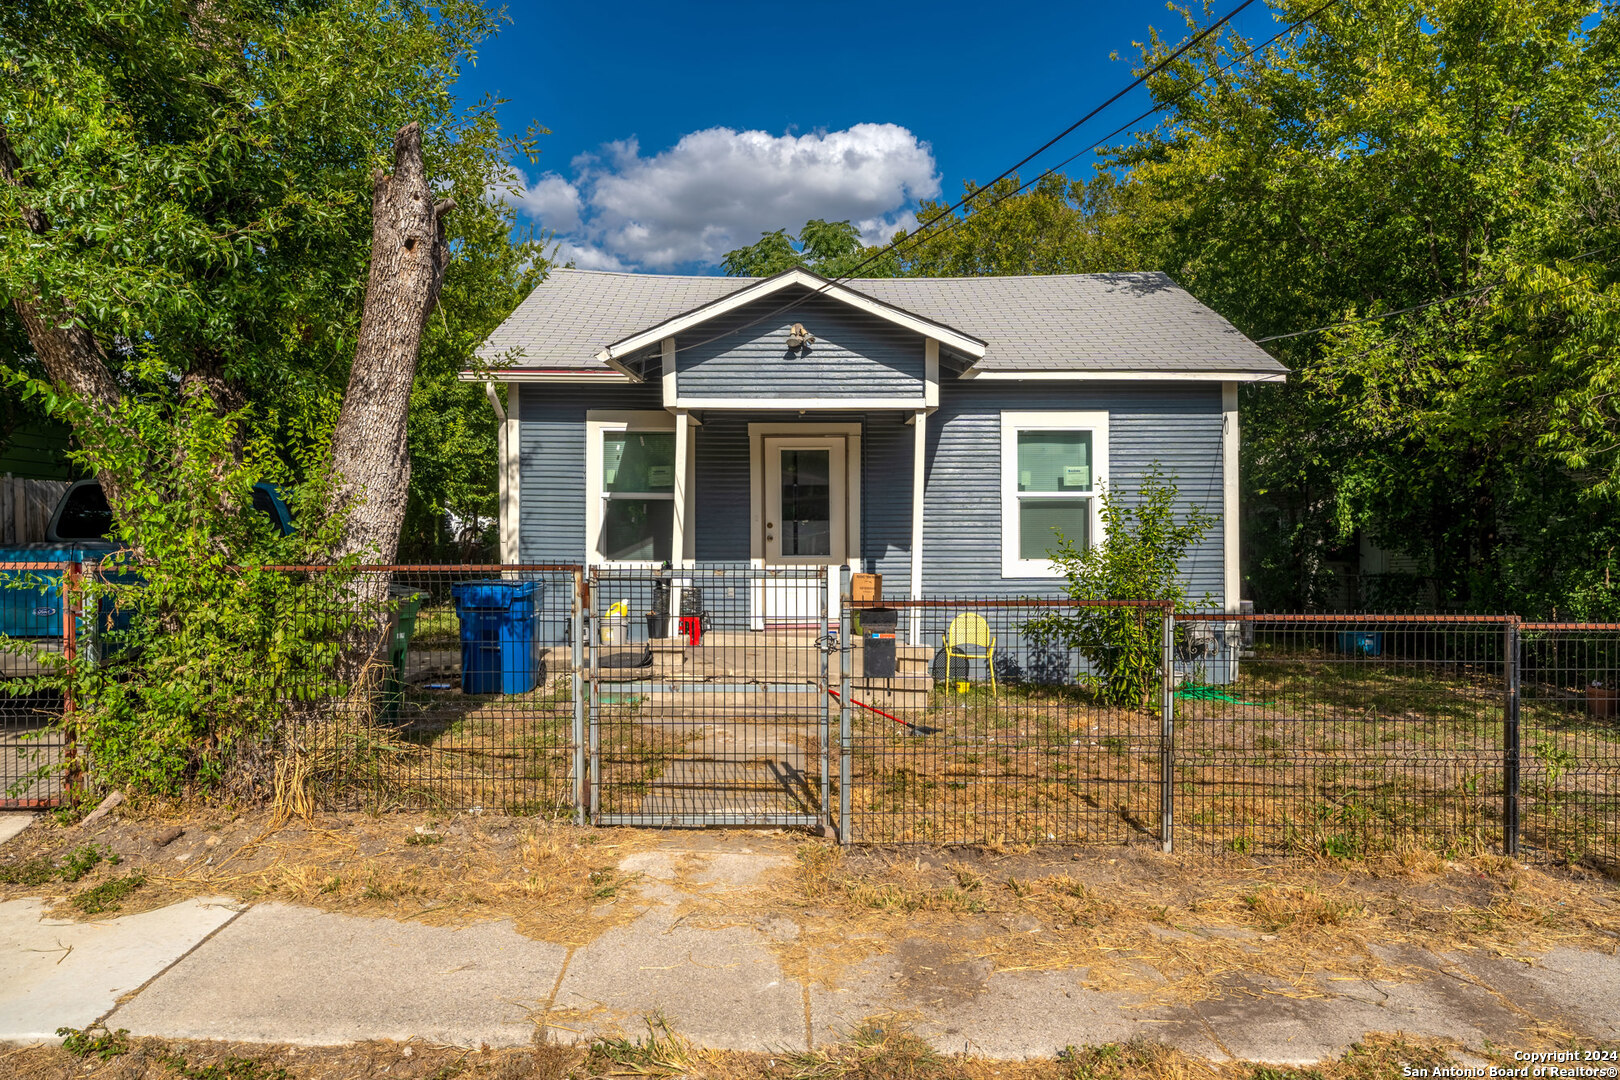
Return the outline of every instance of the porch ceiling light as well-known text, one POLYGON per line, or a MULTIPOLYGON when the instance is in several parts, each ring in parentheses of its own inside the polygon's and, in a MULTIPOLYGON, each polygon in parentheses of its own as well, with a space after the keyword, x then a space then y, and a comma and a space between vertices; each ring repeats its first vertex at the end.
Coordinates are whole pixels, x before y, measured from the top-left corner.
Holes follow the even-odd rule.
POLYGON ((799 349, 816 341, 815 336, 805 329, 802 323, 795 323, 790 329, 787 338, 787 344, 790 349, 799 349))

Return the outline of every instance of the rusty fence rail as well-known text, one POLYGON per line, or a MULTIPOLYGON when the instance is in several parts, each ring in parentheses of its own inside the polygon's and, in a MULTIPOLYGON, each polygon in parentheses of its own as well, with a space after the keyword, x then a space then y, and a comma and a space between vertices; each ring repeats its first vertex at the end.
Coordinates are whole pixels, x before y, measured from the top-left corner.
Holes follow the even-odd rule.
MULTIPOLYGON (((561 564, 277 568, 312 587, 276 592, 289 617, 298 605, 367 605, 369 662, 339 676, 299 668, 274 695, 271 754, 291 762, 313 805, 331 808, 491 809, 605 824, 769 824, 819 827, 857 843, 1135 843, 1209 853, 1362 856, 1415 846, 1620 864, 1620 622, 1529 622, 1510 615, 1174 612, 1155 602, 1073 603, 1052 598, 970 595, 852 601, 847 576, 817 568, 600 569, 561 564), (1128 693, 1108 692, 1109 657, 1070 631, 1084 612, 1130 640, 1128 693)), ((60 662, 97 663, 106 611, 86 612, 73 563, 0 563, 0 615, 11 638, 0 644, 0 807, 53 806, 66 797, 80 765, 63 719, 77 704, 30 681, 60 662)))

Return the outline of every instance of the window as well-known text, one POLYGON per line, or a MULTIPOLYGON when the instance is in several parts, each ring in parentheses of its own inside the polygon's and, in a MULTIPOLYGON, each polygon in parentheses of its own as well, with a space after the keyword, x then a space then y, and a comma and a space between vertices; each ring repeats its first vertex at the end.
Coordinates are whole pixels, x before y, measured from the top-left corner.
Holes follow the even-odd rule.
POLYGON ((671 427, 674 419, 666 413, 590 413, 587 424, 587 522, 590 562, 659 564, 671 559, 675 488, 675 434, 671 427))
POLYGON ((1097 542, 1100 524, 1097 499, 1107 466, 1107 414, 1098 412, 1072 413, 1002 413, 1002 445, 1003 577, 1058 577, 1049 553, 1066 538, 1082 551, 1097 542))

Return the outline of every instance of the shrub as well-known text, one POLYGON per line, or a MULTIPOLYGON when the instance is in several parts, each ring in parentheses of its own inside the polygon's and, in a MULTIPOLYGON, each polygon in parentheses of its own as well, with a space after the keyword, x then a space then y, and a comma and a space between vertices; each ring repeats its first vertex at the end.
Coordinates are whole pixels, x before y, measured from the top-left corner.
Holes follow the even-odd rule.
POLYGON ((381 623, 387 585, 360 577, 352 559, 332 571, 311 573, 271 569, 275 566, 322 561, 341 519, 329 513, 320 459, 307 461, 304 483, 288 490, 299 528, 285 537, 252 508, 255 482, 287 478, 287 465, 251 437, 248 413, 220 414, 206 395, 176 396, 129 397, 107 414, 74 414, 82 444, 75 459, 118 492, 113 538, 124 546, 84 572, 79 592, 67 601, 80 610, 80 658, 71 664, 55 653, 38 656, 48 673, 33 679, 9 680, 8 693, 71 692, 76 708, 61 718, 82 753, 90 785, 160 796, 209 793, 225 786, 262 795, 271 746, 332 703, 350 698, 362 671, 351 660, 381 623))
POLYGON ((1089 663, 1091 673, 1083 678, 1103 702, 1124 708, 1144 705, 1159 684, 1161 655, 1161 621, 1156 609, 1088 607, 1084 604, 1102 600, 1156 601, 1179 606, 1187 602, 1186 584, 1180 568, 1181 561, 1218 519, 1197 506, 1177 518, 1177 485, 1155 465, 1142 479, 1134 500, 1122 499, 1117 488, 1104 485, 1101 495, 1102 542, 1082 551, 1063 535, 1051 556, 1063 573, 1067 596, 1081 605, 1071 610, 1047 612, 1025 623, 1024 630, 1039 647, 1057 645, 1078 651, 1089 663))

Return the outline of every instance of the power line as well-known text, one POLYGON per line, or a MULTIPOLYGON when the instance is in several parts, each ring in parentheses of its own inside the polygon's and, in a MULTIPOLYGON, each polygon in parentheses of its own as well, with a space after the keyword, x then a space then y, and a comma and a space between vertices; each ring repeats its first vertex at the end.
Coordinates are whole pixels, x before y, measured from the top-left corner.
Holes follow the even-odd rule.
MULTIPOLYGON (((1096 141, 1059 162, 1016 188, 973 210, 973 214, 982 214, 1054 174, 1083 155, 1095 150, 1117 136, 1128 131, 1150 116, 1184 100, 1198 87, 1224 73, 1243 60, 1270 46, 1340 0, 1328 0, 1263 42, 1237 55, 1208 75, 1184 88, 1182 92, 1150 108, 1096 141)), ((932 233, 925 232, 928 226, 940 219, 941 215, 899 241, 892 242, 888 249, 877 255, 893 254, 912 241, 933 242, 969 220, 966 216, 953 219, 951 223, 932 233)), ((858 266, 838 281, 849 280, 858 266)), ((989 189, 987 185, 976 190, 975 195, 989 189)))
MULTIPOLYGON (((1125 95, 1139 86, 1229 22, 1245 9, 1253 4, 1256 0, 1244 0, 1216 22, 1200 31, 1106 100, 1000 174, 986 186, 978 188, 918 227, 917 235, 927 228, 955 212, 1063 139, 1125 95)), ((891 241, 843 274, 794 301, 746 323, 733 327, 722 334, 677 347, 677 352, 695 348, 752 327, 796 309, 815 296, 822 295, 830 287, 853 279, 860 270, 888 254, 902 241, 891 241)), ((1319 10, 1338 0, 1329 0, 1319 10)), ((1301 22, 1315 15, 1314 11, 1301 22)))

